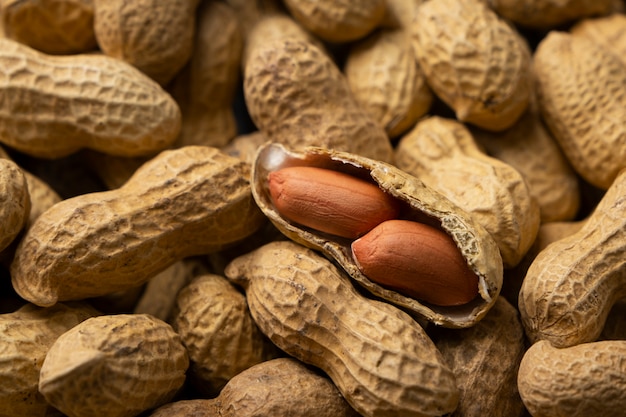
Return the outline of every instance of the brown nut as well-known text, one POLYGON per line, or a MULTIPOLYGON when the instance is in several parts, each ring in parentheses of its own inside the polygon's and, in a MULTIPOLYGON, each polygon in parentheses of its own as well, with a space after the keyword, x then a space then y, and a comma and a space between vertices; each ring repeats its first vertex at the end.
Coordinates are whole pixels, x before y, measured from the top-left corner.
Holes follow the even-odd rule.
POLYGON ((439 306, 449 306, 467 304, 478 296, 478 276, 470 270, 452 238, 438 229, 422 223, 405 220, 389 220, 381 223, 365 235, 351 243, 351 247, 354 260, 363 274, 371 280, 407 296, 439 306))
POLYGON ((24 228, 28 222, 31 205, 27 180, 22 170, 13 162, 7 159, 0 158, 0 252, 7 248, 24 228))
POLYGON ((287 167, 269 173, 267 181, 272 202, 280 214, 287 219, 313 229, 346 238, 355 239, 365 234, 383 221, 396 218, 399 213, 399 202, 372 183, 344 173, 315 167, 287 167))
POLYGON ((289 150, 282 145, 269 143, 260 148, 253 166, 252 181, 253 197, 263 212, 285 236, 308 247, 318 250, 337 262, 353 279, 373 294, 406 309, 415 315, 441 325, 452 327, 468 327, 480 320, 493 304, 502 285, 502 263, 496 243, 486 230, 475 221, 473 217, 452 203, 445 197, 429 188, 417 178, 389 164, 349 153, 314 147, 310 147, 299 151, 289 150), (329 169, 366 179, 374 183, 383 191, 398 201, 402 208, 400 218, 428 224, 444 231, 451 236, 470 269, 477 274, 479 297, 463 306, 445 307, 428 304, 383 287, 367 278, 359 269, 352 255, 349 239, 341 238, 303 227, 282 217, 272 202, 267 182, 268 174, 288 166, 315 167, 329 169))

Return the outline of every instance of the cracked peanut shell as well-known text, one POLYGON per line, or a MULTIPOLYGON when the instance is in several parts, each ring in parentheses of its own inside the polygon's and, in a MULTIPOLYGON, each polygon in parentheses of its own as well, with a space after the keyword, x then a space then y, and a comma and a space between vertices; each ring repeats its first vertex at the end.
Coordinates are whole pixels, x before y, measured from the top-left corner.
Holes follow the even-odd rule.
POLYGON ((497 245, 491 236, 475 219, 442 195, 424 185, 420 180, 389 164, 349 153, 314 147, 310 147, 300 151, 289 150, 280 144, 269 143, 261 147, 257 154, 252 174, 252 192, 257 204, 264 213, 285 236, 297 242, 321 252, 333 259, 359 284, 373 294, 386 300, 436 324, 448 327, 469 327, 481 319, 494 303, 502 285, 503 264, 497 245), (403 208, 400 217, 429 224, 447 232, 453 239, 470 268, 479 278, 479 297, 464 306, 444 307, 427 304, 376 284, 361 273, 351 253, 351 241, 310 229, 288 221, 280 215, 273 204, 269 193, 267 176, 271 172, 289 166, 312 166, 336 170, 367 179, 399 201, 403 208))

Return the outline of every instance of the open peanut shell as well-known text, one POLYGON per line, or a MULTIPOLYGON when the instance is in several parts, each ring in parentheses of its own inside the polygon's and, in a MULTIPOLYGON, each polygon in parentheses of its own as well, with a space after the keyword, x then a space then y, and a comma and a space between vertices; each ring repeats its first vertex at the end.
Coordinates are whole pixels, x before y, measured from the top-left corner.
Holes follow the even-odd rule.
POLYGON ((252 172, 252 193, 257 204, 274 225, 288 238, 322 253, 335 262, 361 286, 372 294, 403 309, 419 319, 450 328, 466 328, 476 324, 494 304, 502 286, 503 266, 498 247, 489 233, 466 212, 435 191, 427 187, 418 179, 392 165, 350 153, 309 146, 298 151, 293 151, 280 144, 268 143, 259 148, 254 161, 252 172), (448 233, 455 242, 467 264, 478 276, 479 295, 469 303, 453 307, 432 305, 383 287, 362 274, 353 258, 350 245, 352 240, 321 232, 289 221, 281 216, 272 203, 268 186, 268 174, 273 171, 290 166, 308 166, 330 169, 346 173, 371 182, 400 201, 402 206, 400 218, 428 224, 448 233))

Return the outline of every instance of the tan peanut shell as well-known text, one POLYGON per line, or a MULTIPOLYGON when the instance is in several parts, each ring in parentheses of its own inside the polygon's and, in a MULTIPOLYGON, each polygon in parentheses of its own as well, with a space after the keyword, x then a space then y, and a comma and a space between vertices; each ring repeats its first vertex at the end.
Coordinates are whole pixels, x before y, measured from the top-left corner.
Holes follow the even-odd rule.
POLYGON ((199 259, 193 258, 188 258, 176 262, 164 270, 152 277, 146 284, 132 311, 135 314, 149 314, 155 317, 171 324, 178 294, 187 285, 197 276, 208 273, 208 269, 199 259))
POLYGON ((24 228, 28 222, 31 205, 27 179, 20 167, 11 160, 0 158, 0 252, 7 248, 24 228))
POLYGON ((122 314, 95 317, 87 319, 61 335, 51 346, 41 368, 39 384, 39 390, 49 403, 69 417, 84 417, 97 415, 104 417, 131 417, 170 401, 183 385, 189 362, 187 353, 179 337, 168 324, 148 315, 122 314))
POLYGON ((3 25, 6 37, 48 54, 72 54, 88 52, 98 49, 93 27, 94 19, 94 11, 93 0, 3 0, 1 4, 3 25))
POLYGON ((386 14, 381 26, 385 28, 399 28, 407 30, 412 26, 415 15, 420 5, 427 0, 386 0, 386 14))
POLYGON ((241 159, 253 165, 257 150, 268 140, 263 133, 259 131, 255 131, 250 133, 238 135, 234 138, 226 145, 221 148, 222 152, 241 159))
POLYGON ((346 400, 359 413, 365 417, 382 416, 438 416, 455 410, 458 400, 458 392, 452 372, 444 363, 441 354, 417 322, 403 311, 387 303, 370 299, 358 293, 348 277, 324 256, 292 241, 271 242, 232 261, 225 270, 227 278, 244 287, 252 316, 261 330, 271 341, 288 354, 304 362, 320 368, 330 377, 346 400))
POLYGON ((534 70, 537 80, 538 101, 542 116, 551 132, 575 170, 587 181, 595 186, 606 190, 610 186, 620 169, 626 167, 626 128, 621 121, 626 117, 626 67, 620 60, 585 36, 572 35, 565 32, 551 31, 539 44, 534 55, 534 70))
POLYGON ((192 52, 195 27, 195 17, 196 7, 200 0, 171 0, 167 1, 151 0, 138 0, 131 2, 123 0, 94 0, 94 31, 100 49, 106 54, 131 64, 161 85, 166 85, 181 69, 188 61, 192 52))
POLYGON ((626 321, 623 319, 626 312, 626 299, 621 299, 614 304, 611 309, 604 324, 603 328, 598 340, 626 340, 626 321))
POLYGON ((623 416, 626 405, 626 398, 623 394, 626 389, 626 366, 624 360, 626 353, 626 341, 604 341, 581 344, 566 348, 557 348, 544 340, 534 344, 526 351, 520 365, 518 380, 518 386, 521 397, 527 409, 533 417, 612 417, 623 416))
POLYGON ((0 106, 0 142, 26 154, 40 158, 57 158, 69 155, 83 148, 89 148, 116 155, 127 156, 145 155, 165 149, 174 141, 180 130, 180 110, 172 98, 154 82, 131 66, 114 58, 92 54, 61 56, 47 55, 8 39, 0 39, 0 76, 3 81, 0 91, 5 98, 0 106))
POLYGON ((252 366, 264 361, 267 357, 266 339, 252 318, 244 295, 222 276, 214 274, 204 274, 195 278, 179 292, 171 325, 180 336, 189 354, 194 385, 200 391, 211 397, 216 396, 232 377, 252 366))
POLYGON ((87 150, 82 154, 88 162, 88 167, 93 173, 103 184, 107 188, 111 190, 121 187, 134 173, 138 168, 152 158, 154 155, 147 156, 127 157, 117 156, 91 150, 87 150))
POLYGON ((391 165, 350 153, 312 147, 299 151, 290 150, 279 144, 269 143, 260 148, 252 171, 252 192, 258 206, 276 227, 287 237, 297 242, 322 252, 334 260, 360 285, 373 294, 391 303, 406 309, 417 316, 447 327, 470 327, 480 320, 494 303, 502 285, 502 264, 498 248, 491 235, 468 214, 445 197, 428 187, 418 179, 391 165), (271 201, 267 187, 267 177, 268 173, 287 166, 313 166, 336 170, 372 181, 400 202, 405 207, 401 213, 402 218, 426 223, 441 229, 452 237, 471 270, 479 276, 479 298, 463 306, 443 307, 427 304, 376 284, 361 273, 351 254, 350 241, 301 227, 286 220, 277 212, 271 201))
POLYGON ((286 416, 315 417, 356 417, 360 415, 348 404, 327 376, 293 358, 286 357, 269 360, 250 367, 232 378, 216 398, 179 401, 158 408, 148 417, 267 417, 286 416))
POLYGON ((193 50, 187 66, 183 68, 174 81, 182 91, 179 101, 182 114, 182 127, 180 135, 174 144, 175 147, 194 145, 201 145, 219 147, 226 145, 237 133, 237 129, 233 106, 236 91, 240 78, 240 72, 243 49, 243 35, 235 14, 231 7, 223 3, 208 1, 201 4, 196 11, 197 19, 193 50))
POLYGON ((611 0, 486 0, 487 4, 500 15, 509 20, 524 27, 539 29, 548 29, 580 19, 610 12, 615 2, 611 0))
POLYGON ((517 377, 519 365, 525 350, 524 331, 516 308, 500 296, 494 306, 480 322, 468 329, 443 329, 434 336, 435 343, 455 375, 460 394, 459 406, 449 417, 474 417, 495 416, 520 417, 525 410, 517 389, 517 377))
POLYGON ((438 97, 451 107, 460 121, 469 123, 491 131, 501 131, 513 125, 527 108, 531 86, 530 75, 530 53, 518 33, 484 4, 477 0, 439 0, 425 2, 418 8, 412 27, 413 44, 420 64, 428 83, 438 97))
POLYGON ((278 0, 228 0, 224 1, 233 9, 238 20, 245 39, 249 39, 249 35, 256 26, 259 21, 269 15, 282 12, 282 2, 278 0))
POLYGON ((0 353, 0 409, 0 416, 6 417, 15 416, 42 417, 52 415, 52 408, 38 390, 38 386, 40 370, 49 349, 56 339, 65 332, 90 317, 100 314, 86 304, 72 303, 64 304, 60 303, 52 307, 42 308, 30 304, 26 304, 14 312, 4 314, 0 314, 0 332, 2 339, 0 353))
POLYGON ((315 35, 323 40, 336 43, 353 41, 362 38, 379 25, 385 16, 385 0, 362 0, 358 1, 342 0, 285 0, 285 6, 298 22, 315 35))
POLYGON ((491 235, 498 245, 505 268, 511 268, 518 263, 533 243, 540 224, 540 213, 538 204, 532 196, 526 182, 520 173, 511 166, 482 152, 467 127, 458 121, 437 116, 432 116, 421 121, 411 130, 402 137, 396 148, 395 160, 398 167, 423 181, 427 186, 440 193, 474 217, 491 235))
POLYGON ((622 13, 614 13, 607 16, 583 19, 571 27, 570 32, 577 36, 579 35, 587 37, 617 57, 626 65, 626 15, 622 13))
POLYGON ((541 119, 541 115, 535 105, 531 105, 522 116, 512 127, 503 132, 492 132, 476 129, 471 130, 473 136, 478 145, 484 148, 487 154, 511 166, 521 174, 527 183, 530 195, 536 200, 540 210, 540 222, 568 221, 574 219, 580 207, 580 194, 578 178, 556 141, 551 135, 541 119))
POLYGON ((230 157, 211 147, 189 146, 161 153, 138 169, 133 177, 119 189, 86 194, 64 200, 41 215, 24 236, 17 249, 11 270, 13 286, 22 297, 39 305, 47 306, 59 301, 98 296, 140 285, 178 260, 191 256, 214 252, 244 239, 261 226, 265 219, 252 198, 249 181, 250 166, 235 158, 230 157))
POLYGON ((244 95, 247 108, 254 123, 269 140, 294 147, 316 146, 345 151, 385 161, 391 161, 393 154, 390 141, 384 130, 358 103, 352 94, 346 79, 332 59, 322 50, 309 41, 298 38, 292 39, 277 36, 264 42, 254 42, 246 51, 244 74, 244 95))
POLYGON ((428 112, 433 100, 433 94, 427 84, 412 47, 409 31, 385 29, 377 32, 357 43, 350 49, 343 69, 352 92, 357 100, 385 130, 389 137, 395 138, 416 123, 419 118, 428 112))
POLYGON ((626 168, 619 175, 579 231, 549 245, 538 254, 529 268, 520 291, 518 305, 527 336, 531 341, 546 340, 558 347, 566 347, 597 340, 611 308, 616 301, 626 296, 626 261, 624 254, 626 239, 626 218, 624 214, 626 199, 626 168))

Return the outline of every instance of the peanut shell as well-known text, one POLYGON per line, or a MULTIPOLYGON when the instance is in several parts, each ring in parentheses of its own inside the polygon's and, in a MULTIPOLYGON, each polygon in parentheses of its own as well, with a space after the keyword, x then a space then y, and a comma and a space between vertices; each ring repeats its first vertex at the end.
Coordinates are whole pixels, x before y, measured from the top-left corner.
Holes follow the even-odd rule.
POLYGON ((309 41, 298 38, 292 39, 278 37, 255 43, 246 52, 244 75, 244 97, 250 115, 255 124, 269 140, 294 147, 316 146, 346 151, 389 162, 393 153, 390 141, 384 130, 358 103, 352 94, 346 79, 332 59, 322 50, 309 41))
POLYGON ((3 98, 0 108, 0 142, 19 151, 38 158, 58 158, 72 154, 83 148, 89 148, 120 156, 139 156, 157 152, 171 145, 180 131, 180 110, 172 98, 157 84, 128 64, 107 56, 92 54, 61 56, 46 55, 9 39, 0 39, 0 77, 3 81, 0 94, 3 98))
POLYGON ((173 328, 180 336, 189 354, 191 362, 191 370, 196 388, 210 397, 215 397, 234 376, 248 368, 265 360, 268 352, 265 336, 261 333, 251 316, 244 295, 222 276, 213 274, 205 274, 197 277, 180 291, 177 298, 172 323, 173 328))
POLYGON ((436 324, 448 327, 468 327, 480 320, 494 303, 502 285, 502 265, 498 247, 488 232, 463 210, 453 204, 444 196, 429 188, 417 178, 391 165, 350 153, 312 147, 299 151, 290 150, 279 144, 269 143, 260 148, 253 166, 252 181, 252 192, 258 206, 277 228, 290 239, 321 252, 333 259, 360 285, 373 294, 384 299, 436 324), (383 287, 371 281, 361 273, 352 256, 350 246, 351 241, 301 227, 282 218, 273 205, 267 187, 267 177, 268 173, 287 166, 313 166, 336 170, 372 181, 405 206, 403 218, 426 223, 441 229, 452 237, 471 270, 479 276, 479 298, 463 306, 443 307, 426 304, 383 287))
POLYGON ((97 45, 93 27, 94 15, 93 0, 5 0, 1 2, 3 26, 7 37, 45 53, 52 54, 71 54, 88 52, 97 49, 97 45))
POLYGON ((0 314, 0 333, 3 337, 0 352, 0 416, 6 417, 13 416, 43 417, 53 415, 52 408, 38 390, 39 375, 45 357, 55 340, 64 333, 81 322, 91 317, 99 315, 97 311, 85 304, 77 303, 59 304, 52 307, 42 308, 30 304, 26 304, 12 313, 0 314))
POLYGON ((58 301, 93 297, 138 286, 180 259, 217 251, 242 240, 253 233, 263 224, 265 219, 252 198, 249 181, 250 166, 235 158, 230 157, 211 147, 189 146, 163 152, 139 168, 130 180, 118 189, 81 195, 60 202, 41 215, 25 234, 18 247, 11 268, 13 286, 22 297, 39 305, 48 306, 58 301))
POLYGON ((458 393, 452 373, 444 363, 441 355, 419 324, 403 311, 387 303, 366 298, 355 290, 348 276, 322 255, 292 241, 271 242, 232 261, 225 270, 227 278, 244 287, 252 316, 263 333, 286 353, 306 363, 320 368, 328 375, 351 406, 364 417, 383 416, 437 416, 453 411, 458 403, 458 393))
POLYGON ((539 44, 534 55, 534 70, 536 75, 539 107, 544 120, 574 169, 589 183, 605 190, 609 187, 621 169, 626 167, 626 126, 621 122, 626 116, 626 68, 620 60, 585 36, 578 36, 563 32, 551 31, 539 44))
POLYGON ((14 240, 26 225, 28 220, 31 207, 30 197, 27 180, 22 170, 11 160, 0 158, 0 252, 7 248, 14 240))
POLYGON ((608 16, 583 19, 577 23, 570 29, 570 33, 587 37, 617 57, 626 65, 626 16, 622 13, 614 13, 608 16))
POLYGON ((494 306, 481 322, 468 329, 443 329, 434 336, 436 345, 453 371, 460 391, 459 406, 449 417, 520 416, 525 410, 517 389, 517 377, 519 365, 525 350, 524 331, 516 308, 500 296, 494 306))
POLYGON ((108 417, 131 417, 170 401, 182 386, 185 380, 185 375, 189 362, 187 353, 179 337, 168 324, 148 315, 126 315, 122 314, 96 317, 87 319, 61 335, 51 346, 41 368, 39 390, 48 402, 69 417, 97 416, 108 417))
POLYGON ((347 56, 343 70, 351 90, 357 100, 385 130, 389 137, 395 138, 415 124, 419 118, 428 112, 433 100, 433 95, 417 62, 410 40, 410 36, 406 30, 388 30, 378 31, 352 47, 347 56))
POLYGON ((461 122, 437 116, 432 116, 421 121, 401 139, 396 148, 395 160, 398 167, 423 181, 427 186, 440 193, 467 212, 490 233, 498 245, 505 268, 511 268, 518 264, 535 239, 540 223, 540 209, 522 175, 510 165, 487 155, 481 151, 469 130, 461 122))
POLYGON ((94 0, 94 31, 100 49, 108 55, 129 63, 160 84, 164 86, 177 74, 190 58, 192 52, 195 29, 195 17, 196 7, 200 0, 170 0, 166 1, 150 0, 140 0, 129 2, 122 0, 94 0))
POLYGON ((599 14, 605 14, 610 12, 615 2, 612 0, 486 0, 487 4, 500 15, 509 20, 524 27, 538 29, 550 29, 563 24, 599 14))
POLYGON ((624 169, 578 231, 549 245, 539 253, 530 266, 521 287, 518 305, 527 336, 532 341, 547 340, 556 347, 566 347, 597 340, 611 308, 616 301, 626 296, 626 259, 623 254, 626 241, 626 218, 624 214, 626 207, 626 169, 624 169))
POLYGON ((425 2, 419 6, 412 26, 413 44, 420 64, 428 83, 438 97, 451 107, 459 120, 493 131, 501 131, 513 125, 527 107, 531 88, 530 71, 530 52, 518 33, 484 4, 477 0, 438 0, 425 2))
POLYGON ((623 416, 626 408, 626 398, 624 394, 626 387, 626 366, 624 360, 626 353, 626 341, 604 341, 580 344, 575 346, 558 349, 545 340, 534 344, 525 353, 520 365, 518 380, 519 392, 526 407, 533 417, 614 417, 623 416))
POLYGON ((331 42, 348 42, 362 38, 380 24, 385 15, 385 0, 361 0, 356 2, 348 0, 285 0, 285 5, 295 19, 311 32, 323 40, 331 42))

